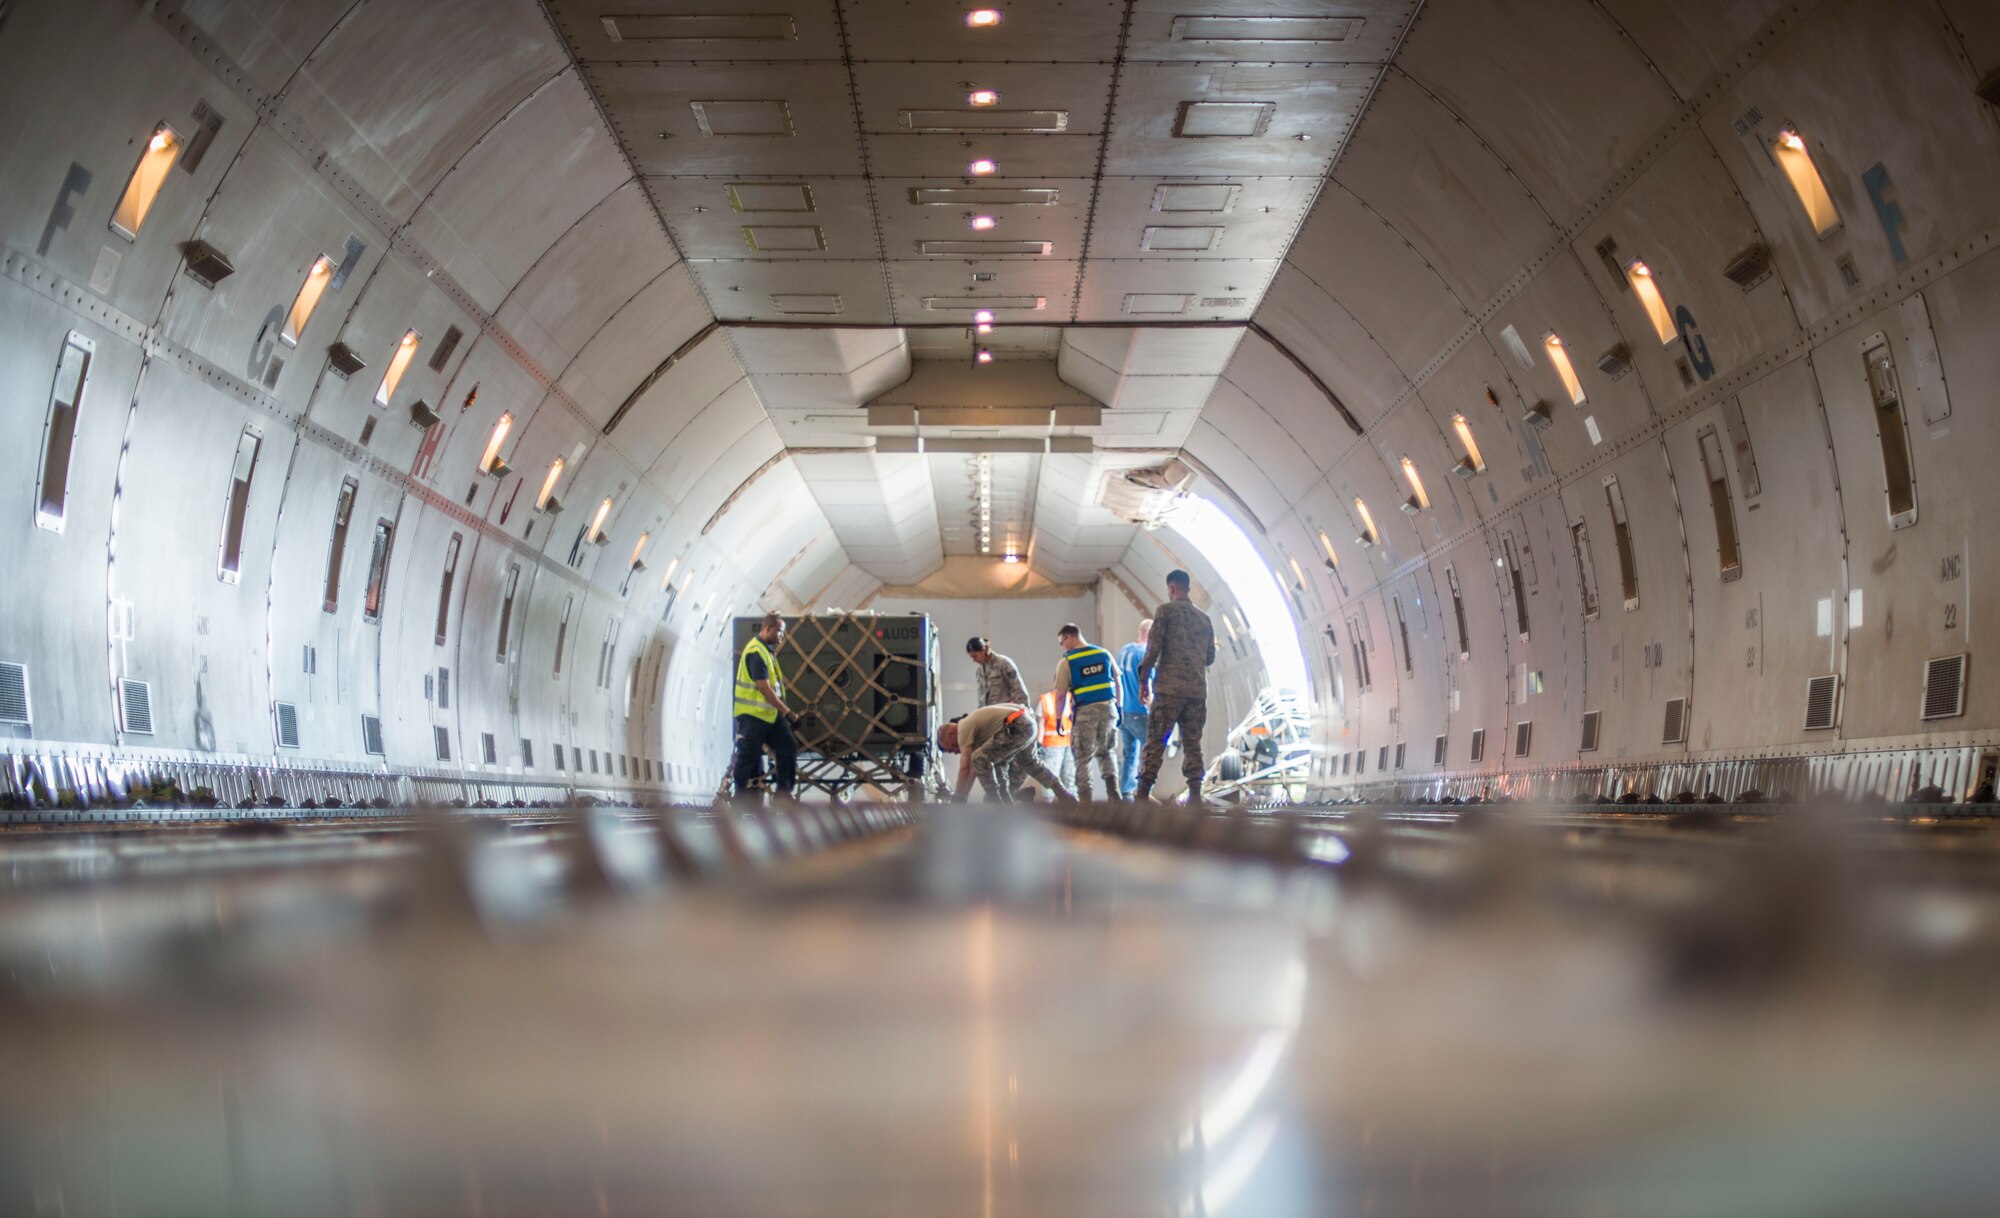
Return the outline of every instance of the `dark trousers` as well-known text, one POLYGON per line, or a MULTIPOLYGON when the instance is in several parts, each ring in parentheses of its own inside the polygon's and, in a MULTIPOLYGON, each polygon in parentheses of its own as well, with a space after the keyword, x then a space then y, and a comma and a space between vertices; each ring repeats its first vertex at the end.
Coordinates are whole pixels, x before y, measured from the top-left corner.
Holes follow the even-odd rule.
POLYGON ((751 715, 737 715, 735 719, 736 748, 733 772, 734 787, 740 794, 761 773, 764 748, 769 745, 776 759, 772 790, 788 793, 795 787, 798 746, 789 722, 782 717, 770 723, 751 715))

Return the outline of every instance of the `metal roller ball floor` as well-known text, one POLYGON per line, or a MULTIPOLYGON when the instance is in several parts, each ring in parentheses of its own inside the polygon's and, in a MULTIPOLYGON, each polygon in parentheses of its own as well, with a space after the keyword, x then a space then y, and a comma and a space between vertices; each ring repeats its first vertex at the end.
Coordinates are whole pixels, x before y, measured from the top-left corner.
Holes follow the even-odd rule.
POLYGON ((1913 825, 1831 808, 1771 808, 1697 823, 1603 811, 1512 808, 1505 817, 1428 809, 1262 814, 1078 807, 1060 825, 1029 808, 974 805, 785 812, 597 809, 232 832, 16 833, 0 839, 8 876, 0 928, 0 1213, 907 1215, 1979 1214, 2000 1190, 1989 1146, 2000 1060, 1978 1048, 1999 1013, 2000 904, 1990 823, 1913 825))

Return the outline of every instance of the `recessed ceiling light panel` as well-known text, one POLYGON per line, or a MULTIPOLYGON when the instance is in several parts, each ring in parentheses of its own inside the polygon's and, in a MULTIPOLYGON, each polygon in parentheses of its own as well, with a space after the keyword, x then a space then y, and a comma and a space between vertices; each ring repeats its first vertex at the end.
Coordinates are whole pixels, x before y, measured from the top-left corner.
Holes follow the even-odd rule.
POLYGON ((774 13, 747 13, 743 14, 682 14, 606 15, 599 19, 606 37, 613 42, 791 41, 797 38, 796 26, 791 15, 774 13))
POLYGON ((930 239, 917 241, 918 252, 926 256, 1048 256, 1052 251, 1052 242, 1029 240, 983 239, 930 239))
POLYGON ((688 103, 704 136, 721 136, 776 137, 793 135, 793 127, 787 102, 781 99, 717 99, 692 101, 688 103))
POLYGON ((1164 213, 1196 213, 1217 214, 1231 212, 1241 192, 1241 185, 1233 183, 1162 182, 1156 189, 1152 204, 1153 210, 1164 213))
POLYGON ((1016 205, 1039 206, 1055 205, 1060 199, 1056 188, 1028 188, 993 186, 912 187, 909 193, 909 202, 919 205, 951 205, 971 207, 1010 206, 1016 205))
POLYGON ((918 132, 941 133, 1054 133, 1067 130, 1068 112, 1063 110, 1008 110, 990 109, 968 110, 934 109, 908 109, 899 112, 900 122, 905 129, 918 132))
POLYGON ((1275 110, 1275 103, 1266 101, 1186 101, 1181 104, 1174 123, 1173 134, 1181 138, 1248 138, 1265 135, 1275 110))
POLYGON ((1170 37, 1176 41, 1299 44, 1338 44, 1352 41, 1364 24, 1363 18, 1350 16, 1313 17, 1303 16, 1180 16, 1173 20, 1170 37))

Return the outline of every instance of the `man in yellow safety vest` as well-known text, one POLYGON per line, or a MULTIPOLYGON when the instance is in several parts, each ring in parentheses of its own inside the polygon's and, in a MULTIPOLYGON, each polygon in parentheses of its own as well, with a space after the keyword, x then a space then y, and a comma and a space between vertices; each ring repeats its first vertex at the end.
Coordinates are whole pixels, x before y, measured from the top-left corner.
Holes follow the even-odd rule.
POLYGON ((782 616, 774 612, 765 614, 758 631, 744 646, 736 666, 734 694, 735 754, 733 780, 735 791, 741 796, 761 772, 764 748, 770 746, 776 761, 772 789, 785 798, 791 797, 796 780, 797 741, 792 729, 798 717, 785 702, 783 680, 775 655, 786 631, 782 616))

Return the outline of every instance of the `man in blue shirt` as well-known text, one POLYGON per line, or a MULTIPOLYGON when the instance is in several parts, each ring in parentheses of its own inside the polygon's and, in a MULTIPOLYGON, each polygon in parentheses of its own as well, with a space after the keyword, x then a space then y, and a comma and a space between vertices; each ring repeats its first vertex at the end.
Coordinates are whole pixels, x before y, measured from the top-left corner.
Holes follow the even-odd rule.
POLYGON ((1150 691, 1150 678, 1142 685, 1138 673, 1139 664, 1144 656, 1153 621, 1146 619, 1139 624, 1136 642, 1125 644, 1116 656, 1119 675, 1118 727, 1121 749, 1121 791, 1128 799, 1137 790, 1140 757, 1149 721, 1148 695, 1150 691))

